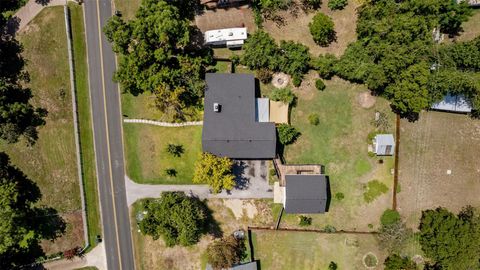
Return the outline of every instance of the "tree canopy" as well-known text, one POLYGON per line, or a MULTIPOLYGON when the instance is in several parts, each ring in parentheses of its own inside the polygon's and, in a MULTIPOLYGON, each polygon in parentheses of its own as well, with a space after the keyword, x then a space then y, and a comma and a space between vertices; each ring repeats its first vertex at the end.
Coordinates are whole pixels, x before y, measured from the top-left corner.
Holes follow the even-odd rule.
POLYGON ((168 247, 176 245, 188 246, 197 243, 201 235, 205 229, 207 218, 206 206, 198 199, 186 196, 184 192, 162 192, 160 199, 150 200, 145 201, 143 209, 147 212, 139 224, 140 229, 143 234, 152 236, 155 240, 162 237, 168 247))
POLYGON ((385 270, 416 270, 417 268, 415 262, 414 262, 408 257, 403 257, 397 254, 392 254, 387 257, 384 262, 385 270))
POLYGON ((443 269, 457 269, 461 270, 476 269, 480 269, 480 215, 471 207, 466 207, 457 215, 455 215, 444 208, 438 208, 434 210, 427 210, 422 212, 419 229, 420 229, 420 242, 422 249, 426 256, 434 260, 443 269))
MULTIPOLYGON (((466 3, 457 4, 456 1, 444 0, 433 1, 427 0, 408 0, 404 1, 386 0, 365 2, 358 10, 357 41, 349 44, 345 52, 334 65, 334 72, 339 76, 352 82, 365 83, 371 90, 390 99, 394 108, 398 112, 404 116, 415 118, 419 111, 428 107, 439 97, 438 88, 431 83, 434 78, 433 74, 447 68, 452 69, 473 70, 477 67, 478 57, 477 42, 473 41, 460 45, 436 45, 431 33, 435 28, 444 33, 455 34, 461 30, 461 22, 466 21, 470 15, 470 10, 466 7, 466 3), (438 68, 433 68, 436 63, 438 68)), ((478 97, 478 90, 469 97, 473 100, 478 97)))
POLYGON ((212 189, 214 193, 218 193, 222 191, 222 189, 229 190, 233 189, 236 185, 234 176, 232 172, 233 165, 233 161, 226 157, 218 157, 212 154, 208 153, 202 153, 198 161, 196 162, 193 180, 194 183, 205 183, 209 185, 212 189))
POLYGON ((199 44, 193 37, 195 29, 190 25, 188 10, 193 13, 193 7, 187 1, 143 0, 135 19, 126 22, 116 16, 112 17, 104 28, 105 35, 112 44, 113 50, 120 55, 118 69, 114 77, 122 86, 123 90, 136 95, 143 92, 150 92, 155 94, 157 108, 174 120, 184 120, 188 115, 188 108, 194 106, 200 106, 204 88, 204 75, 206 66, 212 62, 211 51, 199 49, 199 44))

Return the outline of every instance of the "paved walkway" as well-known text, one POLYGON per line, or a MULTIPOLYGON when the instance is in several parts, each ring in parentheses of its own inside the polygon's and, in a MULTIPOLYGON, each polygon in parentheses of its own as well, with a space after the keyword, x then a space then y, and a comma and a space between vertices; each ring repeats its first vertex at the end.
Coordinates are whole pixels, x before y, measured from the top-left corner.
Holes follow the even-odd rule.
POLYGON ((27 24, 37 16, 44 8, 52 6, 62 6, 67 4, 67 0, 29 0, 27 4, 18 10, 9 25, 9 32, 13 34, 15 32, 19 32, 23 30, 27 24))
POLYGON ((238 199, 250 199, 273 198, 273 191, 271 188, 264 190, 252 190, 248 189, 242 190, 233 190, 229 193, 224 191, 218 194, 211 194, 208 185, 162 185, 140 184, 134 182, 127 176, 125 176, 125 183, 127 194, 127 202, 129 206, 139 199, 148 198, 158 198, 163 191, 181 191, 199 197, 200 199, 211 198, 238 199))
POLYGON ((58 270, 73 269, 80 268, 88 266, 94 266, 101 270, 107 270, 106 263, 106 258, 105 254, 104 243, 100 243, 93 249, 83 257, 81 258, 76 257, 75 259, 71 260, 61 259, 63 260, 54 261, 46 263, 43 265, 46 269, 51 270, 58 270))
POLYGON ((203 125, 203 121, 188 122, 176 123, 163 122, 151 120, 143 119, 124 119, 123 122, 126 123, 138 123, 154 125, 166 127, 177 127, 190 126, 194 126, 203 125))

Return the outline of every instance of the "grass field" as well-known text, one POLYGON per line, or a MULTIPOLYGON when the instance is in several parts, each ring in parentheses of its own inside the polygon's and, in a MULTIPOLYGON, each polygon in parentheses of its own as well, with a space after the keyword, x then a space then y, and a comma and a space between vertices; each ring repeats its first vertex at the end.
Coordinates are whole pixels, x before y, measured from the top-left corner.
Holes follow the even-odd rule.
POLYGON ((194 164, 201 152, 201 126, 179 127, 161 127, 142 124, 136 124, 126 123, 124 126, 125 146, 127 166, 127 174, 133 180, 139 183, 166 184, 191 184, 194 168, 194 164), (180 144, 184 147, 184 152, 181 157, 173 157, 166 152, 166 148, 169 143, 180 144), (178 172, 176 177, 167 176, 164 170, 174 168, 178 172))
MULTIPOLYGON (((170 248, 166 247, 162 239, 154 240, 148 236, 144 236, 138 232, 138 228, 136 222, 136 213, 142 210, 142 201, 137 201, 131 208, 131 224, 135 253, 136 269, 143 270, 162 270, 166 269, 173 270, 190 270, 205 269, 206 263, 205 251, 207 246, 213 239, 212 235, 204 235, 196 245, 189 247, 182 247, 178 246, 170 248)), ((248 226, 260 226, 271 225, 273 222, 270 206, 271 201, 263 200, 249 200, 243 201, 251 203, 256 206, 257 214, 252 218, 244 217, 236 219, 231 209, 226 206, 224 200, 220 199, 209 199, 206 203, 211 212, 214 219, 218 224, 224 236, 229 234, 238 229, 242 229, 246 230, 248 226)))
POLYGON ((39 138, 34 146, 28 147, 23 140, 13 145, 1 145, 1 149, 9 154, 13 163, 17 166, 31 179, 37 183, 43 196, 40 204, 55 208, 61 213, 67 223, 67 231, 65 235, 54 242, 43 242, 46 253, 54 253, 65 249, 83 245, 83 229, 81 221, 80 200, 74 137, 73 118, 69 77, 66 36, 63 7, 46 8, 31 22, 27 26, 24 32, 19 34, 18 38, 24 47, 23 56, 27 62, 26 69, 30 75, 30 87, 34 96, 33 103, 48 110, 45 126, 39 127, 39 138))
MULTIPOLYGON (((352 84, 337 78, 325 81, 326 87, 325 91, 318 91, 314 85, 315 75, 311 72, 306 77, 300 88, 295 88, 294 92, 298 97, 297 106, 292 109, 291 116, 291 124, 302 133, 298 140, 292 145, 286 147, 284 155, 287 163, 298 164, 323 164, 329 177, 333 198, 336 193, 344 193, 344 200, 332 199, 329 212, 324 215, 313 215, 313 226, 321 228, 326 225, 332 225, 338 228, 349 229, 367 230, 368 224, 378 224, 381 213, 387 208, 391 206, 391 189, 393 181, 393 177, 390 172, 393 167, 393 157, 387 157, 382 164, 377 162, 378 158, 369 157, 367 151, 367 138, 369 133, 375 130, 371 123, 377 110, 384 111, 388 115, 392 133, 394 128, 394 116, 390 109, 387 101, 377 96, 374 107, 367 109, 361 107, 357 100, 358 95, 368 90, 362 85, 352 84), (365 203, 363 196, 368 182, 375 179, 387 186, 389 191, 376 197, 371 203, 365 203), (308 116, 313 113, 318 114, 320 119, 319 125, 311 125, 308 120, 308 116), (347 224, 344 220, 351 220, 347 224)), ((296 216, 286 215, 284 221, 285 225, 292 225, 298 223, 296 216)))
POLYGON ((95 240, 96 236, 101 234, 99 207, 95 167, 95 159, 93 141, 93 133, 91 120, 90 99, 88 84, 88 74, 86 55, 86 49, 82 7, 71 2, 69 5, 72 31, 73 46, 75 69, 75 79, 77 94, 77 99, 80 139, 82 164, 82 170, 84 185, 85 198, 87 206, 87 222, 89 233, 89 241, 92 249, 96 244, 95 240))
POLYGON ((466 205, 480 206, 480 165, 478 161, 478 145, 480 145, 480 121, 472 119, 465 115, 440 112, 427 112, 421 114, 419 121, 412 123, 402 120, 401 125, 401 137, 399 167, 399 182, 403 190, 398 195, 398 203, 399 211, 411 227, 416 228, 421 215, 421 210, 442 206, 456 212, 466 205))
POLYGON ((115 9, 121 11, 122 15, 123 18, 127 20, 133 19, 135 16, 135 14, 139 7, 142 1, 143 0, 114 0, 114 3, 115 9))
MULTIPOLYGON (((272 269, 279 270, 285 269, 286 270, 294 269, 298 270, 321 269, 328 269, 329 262, 333 261, 338 264, 338 269, 366 269, 362 260, 364 255, 371 251, 378 258, 379 264, 383 263, 385 254, 377 248, 377 241, 374 236, 370 235, 322 234, 306 232, 264 231, 254 231, 255 238, 254 245, 254 258, 260 261, 261 270, 268 270, 272 269)), ((382 269, 380 267, 373 269, 382 269)))

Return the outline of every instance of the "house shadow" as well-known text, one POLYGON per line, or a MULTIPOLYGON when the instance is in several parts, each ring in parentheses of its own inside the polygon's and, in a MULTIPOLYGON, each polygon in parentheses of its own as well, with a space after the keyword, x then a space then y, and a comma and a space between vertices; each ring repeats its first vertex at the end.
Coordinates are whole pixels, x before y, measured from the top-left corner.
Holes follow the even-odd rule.
MULTIPOLYGON (((252 174, 252 169, 254 170, 254 168, 249 168, 247 165, 245 161, 237 160, 236 160, 233 166, 232 170, 235 177, 235 182, 236 184, 234 188, 238 190, 244 190, 248 188, 250 183, 250 179, 247 176, 247 174, 252 174)), ((253 173, 254 176, 254 171, 253 173)))
POLYGON ((326 180, 326 191, 327 197, 325 209, 325 212, 329 212, 330 205, 331 201, 331 190, 329 176, 325 176, 326 180))

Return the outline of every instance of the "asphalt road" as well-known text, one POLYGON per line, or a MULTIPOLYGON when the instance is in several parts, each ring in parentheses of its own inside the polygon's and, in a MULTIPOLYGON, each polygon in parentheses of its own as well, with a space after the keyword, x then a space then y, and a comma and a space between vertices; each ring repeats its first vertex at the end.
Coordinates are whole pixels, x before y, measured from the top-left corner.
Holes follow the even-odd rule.
POLYGON ((103 34, 101 29, 112 15, 112 9, 110 0, 84 0, 84 10, 89 68, 89 84, 91 100, 97 173, 103 231, 103 240, 105 244, 107 263, 108 269, 117 270, 131 270, 135 269, 128 209, 126 199, 124 175, 124 167, 120 103, 118 86, 111 80, 116 67, 115 57, 110 45, 103 34))

